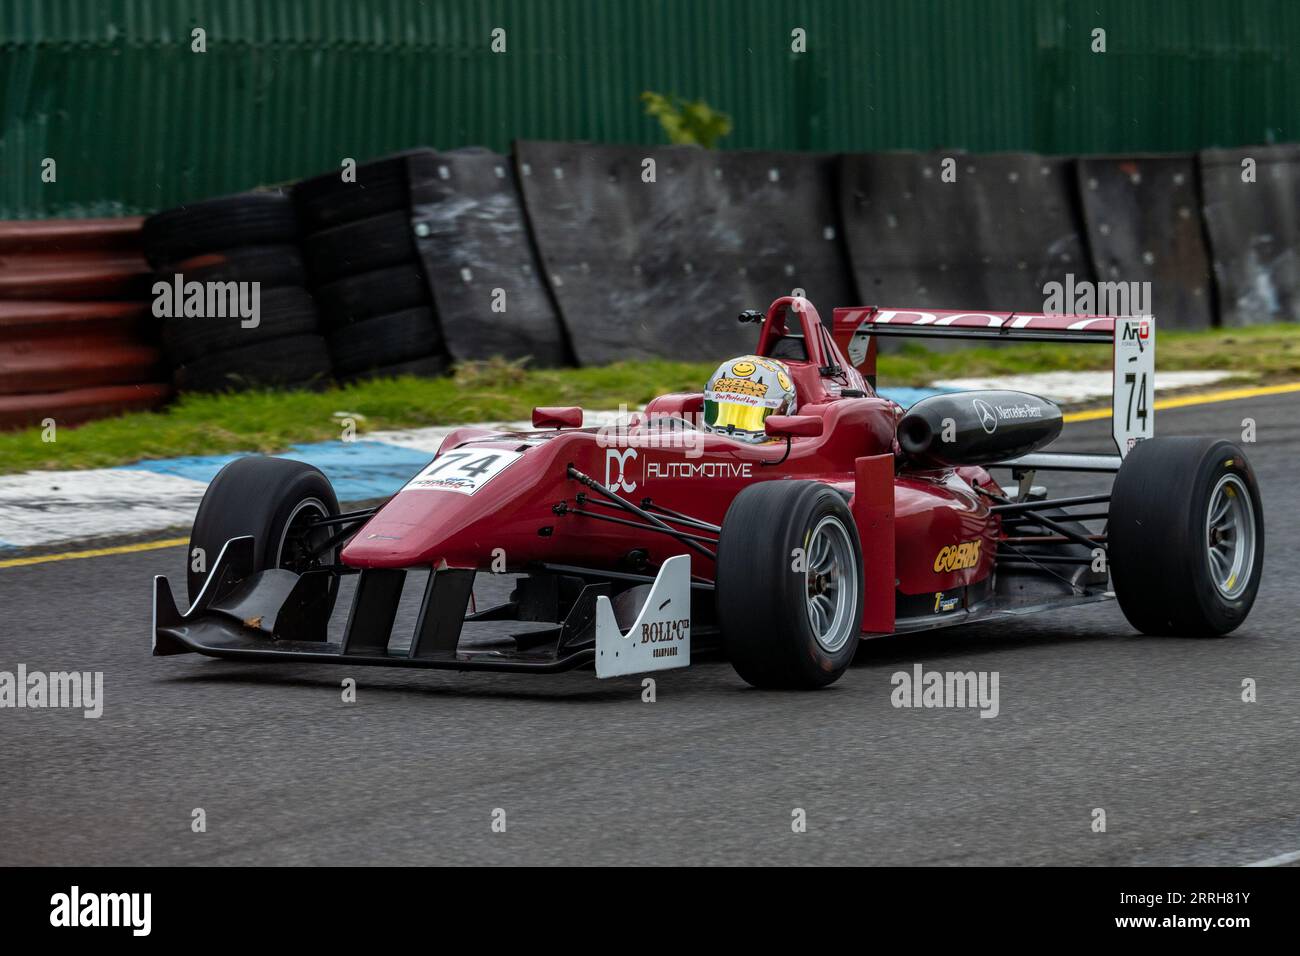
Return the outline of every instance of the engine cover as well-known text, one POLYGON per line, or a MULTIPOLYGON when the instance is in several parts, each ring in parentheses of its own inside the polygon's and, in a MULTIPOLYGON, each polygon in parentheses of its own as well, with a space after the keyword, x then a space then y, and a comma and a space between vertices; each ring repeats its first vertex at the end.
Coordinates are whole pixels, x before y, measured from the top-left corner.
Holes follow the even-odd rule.
POLYGON ((912 406, 898 423, 897 436, 901 451, 918 464, 935 466, 982 465, 1029 453, 1048 444, 1059 435, 1063 424, 1062 413, 1056 404, 1029 393, 1007 390, 974 390, 923 399, 912 406))

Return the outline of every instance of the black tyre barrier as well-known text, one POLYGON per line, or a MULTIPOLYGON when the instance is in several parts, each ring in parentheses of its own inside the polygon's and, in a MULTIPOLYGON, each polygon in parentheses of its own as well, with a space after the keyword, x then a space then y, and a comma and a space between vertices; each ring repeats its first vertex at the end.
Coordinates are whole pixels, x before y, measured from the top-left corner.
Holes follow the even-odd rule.
POLYGON ((399 265, 347 277, 316 287, 313 293, 320 308, 323 328, 330 329, 373 316, 415 307, 429 302, 429 289, 421 270, 414 264, 399 265))
POLYGON ((1300 321, 1300 187, 1300 145, 1202 151, 1198 156, 1204 205, 1203 216, 1218 289, 1219 319, 1222 326, 1238 326, 1281 321, 1300 321), (1254 166, 1242 166, 1249 159, 1254 166))
POLYGON ((310 273, 317 284, 414 260, 416 255, 409 212, 406 208, 335 226, 309 235, 304 242, 304 250, 310 273))
POLYGON ((245 328, 243 318, 238 315, 223 317, 173 317, 162 320, 162 338, 166 355, 173 365, 178 365, 213 354, 285 337, 318 332, 318 313, 314 299, 301 287, 263 288, 259 295, 258 325, 245 328))
POLYGON ((570 351, 528 231, 512 161, 507 157, 480 148, 410 156, 412 212, 417 248, 429 284, 448 352, 456 360, 529 357, 534 366, 552 366, 570 363, 570 351))
POLYGON ((213 282, 239 281, 259 281, 264 286, 304 286, 306 282, 305 269, 297 243, 273 245, 239 247, 213 252, 204 253, 158 268, 156 278, 169 281, 179 272, 187 281, 213 282))
MULTIPOLYGON (((735 289, 757 308, 765 308, 772 298, 799 290, 822 308, 822 314, 829 323, 831 303, 859 302, 840 225, 836 185, 837 157, 829 154, 777 152, 726 151, 708 155, 714 165, 708 178, 711 188, 709 228, 703 232, 701 257, 712 263, 711 272, 721 289, 735 289)), ((734 321, 729 309, 724 320, 734 321)))
POLYGON ((896 153, 846 154, 840 158, 840 207, 851 262, 861 302, 920 308, 1042 312, 1047 282, 1065 282, 1068 273, 1077 281, 1093 281, 1076 206, 1072 160, 1028 154, 896 153), (945 171, 956 177, 956 182, 945 181, 945 171))
POLYGON ((412 376, 426 378, 437 378, 446 374, 451 365, 445 356, 436 355, 366 370, 341 377, 341 382, 355 382, 405 376, 412 376))
POLYGON ((1213 320, 1214 286, 1199 213, 1200 201, 1194 156, 1087 157, 1077 160, 1077 181, 1092 267, 1100 292, 1106 292, 1112 303, 1098 302, 1092 311, 1133 314, 1143 311, 1158 316, 1162 328, 1209 329, 1213 320), (1126 310, 1112 300, 1131 301, 1141 289, 1131 283, 1148 283, 1152 300, 1141 307, 1135 302, 1126 310))
POLYGON ((412 158, 430 154, 431 150, 421 147, 404 151, 360 164, 356 167, 355 181, 345 182, 340 169, 301 181, 292 188, 292 197, 304 232, 315 232, 341 224, 408 207, 410 202, 408 164, 412 158))
POLYGON ((341 376, 349 376, 372 369, 437 355, 442 352, 442 340, 432 312, 428 307, 418 307, 372 318, 335 328, 329 335, 328 339, 335 372, 341 376))
POLYGON ((298 226, 292 203, 286 195, 277 191, 245 193, 200 201, 160 212, 145 219, 142 228, 142 240, 146 256, 156 269, 162 264, 175 262, 195 255, 239 246, 296 243, 298 239, 298 226))
POLYGON ((733 321, 720 322, 718 297, 696 281, 697 258, 688 244, 694 231, 707 226, 707 210, 701 208, 705 174, 702 150, 686 147, 644 148, 547 142, 517 142, 515 160, 526 212, 544 272, 580 366, 642 357, 737 352, 747 340, 734 321, 733 315, 753 303, 727 304, 733 321), (654 161, 655 183, 642 182, 645 160, 654 161))
POLYGON ((753 348, 753 329, 736 324, 735 315, 798 288, 825 301, 853 299, 834 202, 834 183, 829 157, 796 153, 713 153, 690 147, 649 148, 521 141, 516 147, 516 162, 527 215, 544 269, 580 365, 647 356, 698 358, 753 348))
POLYGON ((193 360, 177 367, 174 374, 175 385, 181 390, 221 392, 245 390, 251 388, 279 386, 320 387, 330 382, 330 357, 323 338, 318 335, 294 335, 266 342, 243 346, 193 360))

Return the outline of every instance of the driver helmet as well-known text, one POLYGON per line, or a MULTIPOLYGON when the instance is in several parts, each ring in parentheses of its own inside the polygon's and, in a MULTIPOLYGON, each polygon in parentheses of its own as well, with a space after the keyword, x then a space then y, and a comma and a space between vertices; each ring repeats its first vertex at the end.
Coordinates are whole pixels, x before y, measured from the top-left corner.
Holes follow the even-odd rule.
POLYGON ((709 379, 704 392, 704 429, 755 444, 770 440, 765 431, 765 420, 771 415, 791 414, 796 408, 796 393, 788 368, 781 362, 759 356, 745 355, 723 363, 709 379))

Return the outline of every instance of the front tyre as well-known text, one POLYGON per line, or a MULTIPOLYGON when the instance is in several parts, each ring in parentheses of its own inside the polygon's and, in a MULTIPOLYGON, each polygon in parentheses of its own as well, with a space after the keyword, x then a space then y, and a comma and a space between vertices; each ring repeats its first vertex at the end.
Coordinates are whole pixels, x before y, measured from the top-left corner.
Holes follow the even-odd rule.
POLYGON ((1263 512, 1256 477, 1242 450, 1230 442, 1206 437, 1162 437, 1139 442, 1125 459, 1113 485, 1107 532, 1111 582, 1126 618, 1138 630, 1151 635, 1222 636, 1243 623, 1255 600, 1263 568, 1264 538, 1263 512))
POLYGON ((772 480, 749 486, 734 499, 723 520, 717 553, 715 598, 725 651, 737 673, 748 683, 759 688, 818 688, 836 681, 852 661, 861 629, 863 584, 863 565, 857 528, 843 497, 820 482, 772 480))
POLYGON ((313 559, 309 552, 327 541, 337 527, 312 528, 314 521, 339 514, 338 500, 326 476, 313 466, 294 460, 257 456, 236 459, 225 466, 209 484, 195 518, 190 539, 188 586, 191 603, 197 597, 222 548, 231 538, 253 535, 255 548, 255 572, 281 567, 300 574, 318 564, 332 560, 332 553, 313 559), (195 570, 195 549, 202 549, 201 570, 195 570))

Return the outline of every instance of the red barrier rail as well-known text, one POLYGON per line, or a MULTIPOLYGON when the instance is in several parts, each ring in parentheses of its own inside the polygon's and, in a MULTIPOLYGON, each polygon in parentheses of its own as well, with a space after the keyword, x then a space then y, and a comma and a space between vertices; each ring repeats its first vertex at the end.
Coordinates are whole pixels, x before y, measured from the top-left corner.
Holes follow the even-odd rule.
POLYGON ((63 426, 130 411, 159 407, 169 399, 172 389, 165 381, 155 323, 149 312, 150 269, 140 250, 140 218, 0 222, 0 429, 36 425, 48 418, 63 426))

